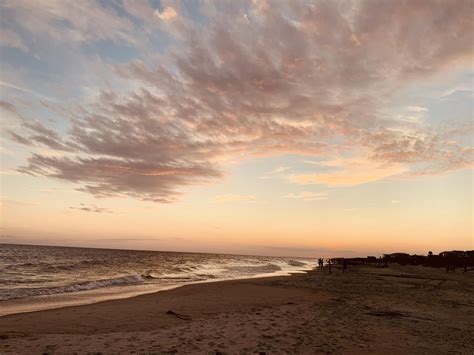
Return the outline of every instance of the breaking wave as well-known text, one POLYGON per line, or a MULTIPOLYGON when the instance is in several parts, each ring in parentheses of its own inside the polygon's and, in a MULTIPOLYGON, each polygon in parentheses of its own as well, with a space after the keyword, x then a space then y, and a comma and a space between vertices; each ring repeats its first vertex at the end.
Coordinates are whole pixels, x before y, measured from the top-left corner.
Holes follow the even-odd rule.
POLYGON ((45 287, 39 288, 20 288, 0 291, 0 300, 7 300, 32 296, 49 295, 73 292, 91 290, 105 287, 121 285, 134 285, 143 282, 143 278, 139 275, 131 275, 122 277, 107 279, 81 282, 59 287, 55 287, 49 288, 45 287))
POLYGON ((294 260, 290 260, 289 262, 288 260, 288 264, 291 266, 299 267, 300 266, 304 266, 308 265, 306 263, 294 260))
POLYGON ((168 288, 185 284, 210 280, 222 280, 237 279, 286 272, 300 271, 311 267, 313 260, 295 258, 247 256, 232 255, 142 251, 29 246, 5 245, 0 244, 0 301, 46 295, 71 294, 88 290, 101 289, 94 293, 101 293, 106 296, 108 288, 115 287, 118 293, 133 290, 158 290, 164 286, 168 288), (128 286, 122 291, 119 286, 128 286))
POLYGON ((276 265, 277 264, 267 263, 269 264, 261 265, 255 265, 231 266, 226 269, 232 272, 236 272, 242 274, 251 274, 270 273, 282 270, 280 266, 276 265))

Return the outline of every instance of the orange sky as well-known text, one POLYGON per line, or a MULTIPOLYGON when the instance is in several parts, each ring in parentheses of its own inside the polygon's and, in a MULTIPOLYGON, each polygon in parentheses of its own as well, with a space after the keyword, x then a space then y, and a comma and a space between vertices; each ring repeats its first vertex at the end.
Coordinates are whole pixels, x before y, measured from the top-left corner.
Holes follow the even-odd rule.
POLYGON ((141 249, 317 256, 372 254, 394 251, 421 253, 451 249, 473 249, 473 101, 472 4, 465 0, 450 2, 418 2, 366 1, 317 3, 252 1, 192 2, 169 1, 58 3, 24 0, 0 4, 2 26, 0 86, 1 148, 1 242, 141 249))

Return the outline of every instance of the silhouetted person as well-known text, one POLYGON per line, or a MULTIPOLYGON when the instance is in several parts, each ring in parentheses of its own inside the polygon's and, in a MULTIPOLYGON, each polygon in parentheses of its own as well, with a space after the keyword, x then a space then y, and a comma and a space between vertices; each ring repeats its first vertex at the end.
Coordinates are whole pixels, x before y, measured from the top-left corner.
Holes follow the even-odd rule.
POLYGON ((321 258, 319 258, 318 261, 319 268, 322 268, 323 266, 323 259, 321 258))
POLYGON ((345 273, 347 272, 347 260, 345 259, 343 259, 342 272, 345 273))
POLYGON ((332 273, 332 263, 330 258, 328 261, 328 267, 329 273, 332 273))

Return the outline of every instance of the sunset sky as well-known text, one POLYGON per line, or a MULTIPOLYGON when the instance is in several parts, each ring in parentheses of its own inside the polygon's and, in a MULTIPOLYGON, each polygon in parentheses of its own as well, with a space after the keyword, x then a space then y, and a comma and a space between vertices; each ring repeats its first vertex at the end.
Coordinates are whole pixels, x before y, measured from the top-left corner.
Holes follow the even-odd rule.
POLYGON ((420 1, 169 1, 79 1, 1 0, 0 4, 1 230, 0 242, 142 249, 315 256, 348 255, 402 251, 418 253, 456 249, 473 249, 473 166, 474 2, 470 0, 420 1))

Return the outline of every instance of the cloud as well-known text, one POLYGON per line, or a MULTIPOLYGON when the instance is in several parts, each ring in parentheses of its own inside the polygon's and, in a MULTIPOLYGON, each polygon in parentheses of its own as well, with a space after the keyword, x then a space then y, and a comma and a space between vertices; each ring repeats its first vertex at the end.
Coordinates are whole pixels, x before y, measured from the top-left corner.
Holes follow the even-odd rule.
POLYGON ((309 191, 302 191, 304 192, 296 193, 289 193, 282 198, 299 199, 306 201, 309 201, 324 200, 328 199, 328 193, 322 192, 324 193, 316 193, 309 191))
MULTIPOLYGON (((16 129, 21 121, 21 115, 17 109, 16 106, 9 102, 4 101, 0 99, 0 124, 4 132, 6 132, 10 129, 16 129)), ((6 145, 4 144, 0 149, 1 152, 6 152, 6 145)))
POLYGON ((6 199, 0 198, 0 207, 5 207, 9 206, 12 208, 24 206, 37 206, 37 204, 35 203, 25 202, 16 200, 6 199))
POLYGON ((81 203, 79 207, 69 207, 70 209, 82 211, 86 212, 101 213, 115 213, 109 209, 100 207, 98 207, 95 205, 86 205, 82 203, 81 203))
POLYGON ((376 181, 405 172, 407 168, 400 164, 381 164, 365 158, 356 156, 351 158, 342 158, 321 162, 320 166, 330 168, 331 171, 327 173, 309 173, 293 175, 289 176, 289 180, 294 183, 302 185, 321 184, 332 186, 352 186, 376 181))
POLYGON ((417 106, 408 106, 407 109, 409 111, 418 113, 422 112, 426 112, 429 110, 425 107, 417 106))
POLYGON ((176 10, 172 7, 167 6, 163 11, 156 10, 155 12, 155 16, 156 16, 162 20, 164 21, 168 21, 176 17, 177 15, 177 14, 176 10))
POLYGON ((56 151, 72 151, 74 145, 65 143, 58 133, 52 130, 45 127, 41 122, 37 121, 24 121, 23 126, 24 132, 22 136, 12 131, 9 132, 13 140, 21 144, 30 145, 35 145, 47 147, 56 151), (27 131, 30 134, 26 134, 27 131))
POLYGON ((15 106, 12 104, 8 102, 6 102, 2 100, 0 100, 0 109, 7 111, 11 113, 17 114, 18 113, 15 106))
POLYGON ((97 197, 109 197, 116 196, 131 197, 143 200, 166 203, 175 201, 180 194, 175 190, 176 186, 181 186, 204 181, 220 176, 219 172, 206 165, 180 165, 164 164, 122 159, 98 158, 80 158, 76 159, 66 158, 48 157, 40 155, 33 155, 29 160, 29 165, 19 170, 32 175, 41 175, 83 184, 78 190, 90 193, 97 197))
POLYGON ((214 201, 218 203, 234 202, 255 201, 256 201, 256 196, 254 195, 244 195, 230 194, 227 194, 223 195, 219 195, 214 198, 214 201))
POLYGON ((15 38, 14 44, 21 46, 18 42, 19 37, 12 28, 18 27, 32 39, 47 36, 49 40, 72 44, 77 44, 107 40, 117 42, 136 43, 133 33, 136 27, 129 18, 120 15, 111 4, 92 1, 46 1, 24 0, 17 0, 13 1, 1 1, 0 8, 2 26, 7 27, 9 41, 15 38))
MULTIPOLYGON (((294 154, 325 159, 329 172, 310 172, 290 176, 291 181, 301 184, 354 185, 383 179, 391 176, 436 174, 472 166, 472 151, 458 140, 419 122, 406 122, 381 114, 385 106, 403 88, 454 67, 469 68, 472 55, 472 7, 469 1, 439 2, 359 1, 342 6, 337 2, 280 2, 276 3, 219 1, 200 3, 197 10, 199 20, 180 7, 166 7, 157 13, 147 2, 104 3, 100 2, 30 2, 26 1, 2 2, 2 17, 7 19, 8 28, 19 27, 33 38, 43 36, 50 43, 72 46, 105 41, 127 45, 143 54, 125 63, 113 65, 116 80, 126 86, 111 85, 109 90, 97 90, 97 95, 74 103, 68 112, 69 126, 62 130, 49 128, 41 119, 25 120, 21 128, 11 132, 12 140, 31 147, 32 152, 21 172, 64 180, 76 184, 78 189, 98 197, 122 196, 158 202, 176 202, 185 186, 210 182, 223 176, 222 162, 232 159, 294 154), (166 49, 153 47, 157 34, 165 31, 170 44, 166 49), (336 159, 355 152, 361 153, 350 161, 336 159), (53 156, 37 151, 45 147, 57 153, 53 156)), ((450 120, 453 130, 461 131, 462 122, 450 120)))
POLYGON ((311 165, 319 165, 322 163, 319 161, 314 161, 308 160, 304 160, 303 163, 311 165))
POLYGON ((370 133, 364 138, 367 146, 371 147, 371 156, 372 160, 391 165, 402 164, 406 165, 411 164, 418 166, 405 173, 413 176, 427 174, 439 174, 447 171, 473 167, 474 162, 473 147, 466 147, 454 140, 456 136, 468 135, 473 133, 472 123, 471 125, 459 122, 451 127, 438 132, 428 129, 415 129, 401 130, 381 129, 377 132, 370 133))
MULTIPOLYGON (((1 81, 0 82, 0 86, 3 86, 12 89, 20 91, 26 93, 31 94, 40 98, 48 100, 50 100, 52 99, 32 90, 27 89, 27 88, 12 84, 7 82, 1 81)), ((12 103, 7 103, 10 104, 12 103)))
POLYGON ((286 171, 290 169, 290 168, 285 166, 281 166, 276 168, 271 172, 269 173, 273 174, 278 174, 286 171))
POLYGON ((289 170, 290 168, 291 167, 284 166, 280 166, 270 171, 265 175, 258 177, 261 179, 269 179, 273 178, 277 175, 279 175, 284 172, 289 170))
MULTIPOLYGON (((24 174, 22 174, 16 170, 12 169, 0 169, 0 175, 16 176, 20 176, 24 174)), ((2 152, 3 154, 3 151, 2 152)))
POLYGON ((0 46, 5 46, 18 49, 24 52, 29 52, 28 48, 24 42, 21 37, 14 32, 10 30, 1 28, 3 29, 0 33, 0 46))

